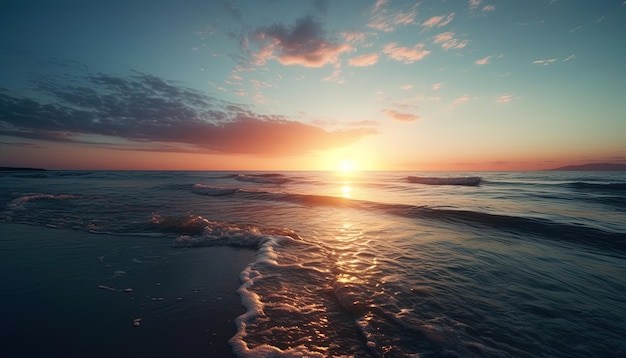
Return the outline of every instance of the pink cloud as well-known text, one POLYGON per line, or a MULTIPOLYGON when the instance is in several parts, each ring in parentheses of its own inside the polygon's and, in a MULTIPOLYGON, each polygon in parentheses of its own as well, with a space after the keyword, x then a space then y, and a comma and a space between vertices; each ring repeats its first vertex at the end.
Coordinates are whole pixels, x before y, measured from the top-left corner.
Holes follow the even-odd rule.
POLYGON ((381 31, 388 32, 394 31, 397 26, 402 25, 409 25, 415 23, 415 19, 417 15, 416 9, 417 5, 413 5, 410 9, 392 10, 386 8, 387 1, 377 1, 377 2, 372 9, 371 14, 371 19, 367 26, 381 31))
POLYGON ((435 36, 433 43, 436 44, 440 44, 445 50, 454 49, 459 49, 463 48, 468 44, 468 40, 459 40, 454 37, 454 32, 445 32, 435 36))
POLYGON ((297 20, 295 25, 291 27, 287 27, 282 24, 278 24, 265 28, 258 29, 255 33, 255 38, 259 44, 259 51, 253 55, 256 59, 255 63, 258 65, 263 65, 270 59, 275 59, 284 65, 300 65, 306 67, 322 67, 328 64, 332 64, 338 62, 338 56, 342 53, 351 50, 350 45, 343 43, 334 43, 327 40, 323 37, 323 30, 320 24, 314 21, 312 17, 308 16, 297 20))
POLYGON ((348 42, 353 43, 362 43, 365 41, 366 33, 362 32, 343 32, 342 35, 344 39, 348 42))
POLYGON ((382 112, 386 114, 391 118, 398 121, 402 121, 409 122, 417 120, 421 117, 408 113, 404 113, 389 109, 383 109, 382 112))
POLYGON ((379 58, 378 54, 376 53, 369 53, 371 54, 366 54, 349 59, 348 61, 351 66, 360 67, 364 67, 373 65, 377 63, 379 58))
POLYGON ((432 17, 420 25, 424 27, 428 28, 436 26, 438 27, 442 27, 450 23, 454 17, 455 13, 451 13, 450 15, 444 16, 444 15, 432 17))
POLYGON ((475 61, 475 64, 480 65, 484 65, 488 64, 492 56, 488 56, 481 59, 475 61))
POLYGON ((506 93, 499 96, 496 101, 498 103, 507 103, 511 101, 513 97, 511 94, 508 94, 506 93))
POLYGON ((398 43, 390 43, 384 46, 383 51, 386 54, 392 59, 398 61, 404 62, 405 64, 409 64, 422 59, 430 53, 430 51, 424 49, 424 44, 416 44, 413 48, 405 47, 398 47, 398 43))
POLYGON ((470 100, 470 99, 469 95, 466 94, 458 98, 457 98, 452 102, 455 104, 457 104, 464 103, 470 100))

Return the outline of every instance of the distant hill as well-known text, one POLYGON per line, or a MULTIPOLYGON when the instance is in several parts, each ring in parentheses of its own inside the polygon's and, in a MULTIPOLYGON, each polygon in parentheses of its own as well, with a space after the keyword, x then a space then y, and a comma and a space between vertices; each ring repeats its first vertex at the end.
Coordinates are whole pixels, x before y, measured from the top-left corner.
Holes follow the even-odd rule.
POLYGON ((549 170, 556 171, 626 171, 626 164, 608 163, 589 163, 590 164, 564 166, 557 168, 551 169, 549 170))

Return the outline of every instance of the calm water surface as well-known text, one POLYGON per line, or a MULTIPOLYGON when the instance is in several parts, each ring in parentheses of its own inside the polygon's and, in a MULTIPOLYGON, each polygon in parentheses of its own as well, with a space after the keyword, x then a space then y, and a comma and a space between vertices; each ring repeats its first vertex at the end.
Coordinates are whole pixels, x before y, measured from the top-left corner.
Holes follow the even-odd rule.
POLYGON ((238 293, 246 313, 233 318, 236 332, 229 340, 233 351, 238 356, 475 357, 626 357, 626 182, 626 172, 600 172, 421 173, 430 176, 482 176, 480 186, 426 185, 407 182, 407 175, 421 175, 414 172, 377 172, 344 174, 317 172, 118 172, 45 171, 0 173, 0 221, 88 232, 104 241, 108 235, 150 238, 173 252, 207 246, 247 247, 257 251, 255 259, 240 273, 241 284, 238 293))

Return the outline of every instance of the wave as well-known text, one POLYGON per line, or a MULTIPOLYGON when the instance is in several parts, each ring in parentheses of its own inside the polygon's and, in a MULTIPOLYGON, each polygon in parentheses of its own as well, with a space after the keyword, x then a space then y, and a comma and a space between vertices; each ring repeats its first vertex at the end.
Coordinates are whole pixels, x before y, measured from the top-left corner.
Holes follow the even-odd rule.
POLYGON ((288 182, 292 180, 288 178, 285 175, 276 173, 269 173, 267 174, 239 174, 235 176, 235 179, 244 182, 250 182, 262 184, 283 184, 288 182))
POLYGON ((7 207, 13 209, 24 209, 26 204, 30 202, 44 200, 63 200, 80 198, 83 197, 79 195, 67 194, 56 194, 34 193, 28 193, 14 199, 7 204, 7 207))
POLYGON ((201 184, 195 184, 192 188, 192 192, 203 195, 212 196, 220 196, 232 194, 240 190, 238 188, 218 187, 201 184))
POLYGON ((375 211, 387 214, 410 218, 436 220, 457 224, 490 228, 518 234, 529 234, 545 238, 609 249, 613 249, 626 252, 626 233, 608 231, 580 224, 559 222, 541 218, 504 215, 470 210, 435 208, 424 206, 418 206, 406 204, 392 204, 330 196, 286 193, 256 192, 243 192, 249 199, 258 200, 283 201, 306 206, 317 206, 348 207, 368 211, 375 211))
POLYGON ((175 241, 175 246, 211 246, 220 245, 251 246, 249 247, 259 246, 264 237, 268 235, 281 236, 286 236, 296 240, 302 240, 294 231, 285 228, 263 227, 245 224, 238 224, 216 221, 212 221, 198 215, 192 215, 184 217, 174 216, 162 216, 154 213, 148 223, 148 228, 163 233, 175 233, 180 235, 175 241))
POLYGON ((480 184, 482 177, 428 177, 408 176, 407 181, 411 183, 425 184, 428 185, 449 185, 472 186, 477 186, 480 184))

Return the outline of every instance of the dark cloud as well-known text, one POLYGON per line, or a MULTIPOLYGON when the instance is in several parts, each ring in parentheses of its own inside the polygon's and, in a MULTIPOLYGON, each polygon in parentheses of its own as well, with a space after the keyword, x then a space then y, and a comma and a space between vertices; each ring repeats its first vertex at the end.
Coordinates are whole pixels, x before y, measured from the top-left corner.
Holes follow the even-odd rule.
POLYGON ((256 64, 264 64, 267 60, 275 58, 284 65, 301 65, 307 67, 320 67, 337 62, 340 54, 351 49, 350 45, 343 43, 335 43, 326 39, 322 25, 310 16, 306 16, 297 20, 294 26, 290 27, 280 23, 267 27, 257 29, 254 33, 254 37, 259 45, 259 51, 254 54, 256 64))
POLYGON ((82 135, 101 135, 122 138, 136 142, 162 144, 170 151, 178 142, 181 153, 189 151, 190 145, 200 151, 219 153, 244 153, 264 155, 289 155, 344 146, 376 131, 362 127, 330 132, 311 125, 289 120, 282 116, 257 114, 248 107, 220 100, 195 90, 174 85, 157 77, 137 72, 129 77, 118 77, 100 73, 85 76, 68 84, 53 78, 37 80, 33 82, 39 95, 30 97, 17 96, 5 91, 0 94, 0 135, 61 142, 81 142, 82 135))

